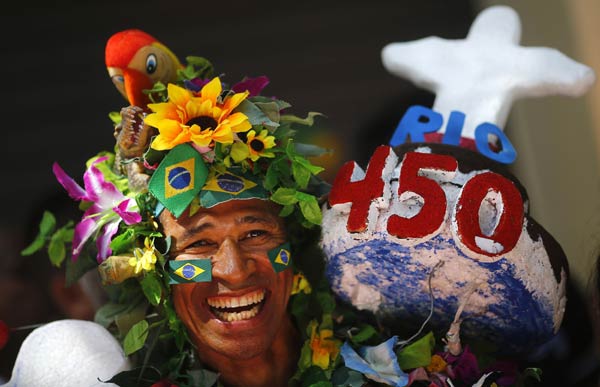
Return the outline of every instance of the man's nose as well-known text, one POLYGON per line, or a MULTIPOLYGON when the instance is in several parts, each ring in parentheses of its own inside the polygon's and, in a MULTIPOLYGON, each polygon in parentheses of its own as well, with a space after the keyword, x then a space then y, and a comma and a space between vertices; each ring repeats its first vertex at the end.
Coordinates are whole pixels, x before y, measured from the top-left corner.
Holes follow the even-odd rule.
POLYGON ((253 259, 244 256, 237 242, 227 237, 221 244, 217 252, 214 257, 212 272, 213 278, 224 282, 233 286, 240 284, 244 284, 246 280, 251 274, 255 272, 256 267, 253 259))

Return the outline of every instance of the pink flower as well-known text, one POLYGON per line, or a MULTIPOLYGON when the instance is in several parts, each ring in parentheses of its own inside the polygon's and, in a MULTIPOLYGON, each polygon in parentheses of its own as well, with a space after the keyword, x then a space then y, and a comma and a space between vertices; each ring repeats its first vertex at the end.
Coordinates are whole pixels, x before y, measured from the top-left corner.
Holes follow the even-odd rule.
POLYGON ((125 197, 112 182, 105 181, 103 174, 95 165, 107 159, 107 157, 102 157, 95 160, 85 172, 83 177, 85 189, 75 182, 57 163, 53 163, 53 171, 58 181, 65 189, 71 198, 75 200, 93 203, 85 212, 80 222, 76 225, 73 240, 72 259, 76 260, 80 254, 86 241, 96 233, 97 258, 98 262, 104 261, 112 252, 109 246, 112 237, 116 234, 121 220, 130 225, 141 222, 141 217, 137 211, 137 206, 134 199, 125 197))

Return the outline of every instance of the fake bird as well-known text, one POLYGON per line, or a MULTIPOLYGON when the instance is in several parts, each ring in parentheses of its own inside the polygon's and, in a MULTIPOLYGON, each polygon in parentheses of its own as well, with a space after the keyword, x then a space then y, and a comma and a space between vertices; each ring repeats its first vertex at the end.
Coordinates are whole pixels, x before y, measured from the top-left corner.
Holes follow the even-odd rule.
POLYGON ((165 84, 176 80, 177 72, 182 66, 175 54, 149 34, 137 29, 130 29, 116 33, 109 38, 105 51, 105 60, 109 76, 118 90, 131 104, 145 109, 150 100, 143 90, 152 88, 155 83, 159 81, 165 84))

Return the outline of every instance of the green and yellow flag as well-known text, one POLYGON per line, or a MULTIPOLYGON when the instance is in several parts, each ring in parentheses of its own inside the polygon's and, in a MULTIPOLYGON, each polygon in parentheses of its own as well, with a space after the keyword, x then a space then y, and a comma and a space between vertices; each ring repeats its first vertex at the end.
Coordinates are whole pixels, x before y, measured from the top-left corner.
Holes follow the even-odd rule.
POLYGON ((255 198, 264 199, 268 198, 268 192, 259 184, 252 180, 253 176, 245 175, 241 173, 237 174, 230 170, 224 173, 216 172, 208 178, 199 196, 200 200, 200 205, 205 208, 209 208, 220 203, 235 199, 248 199, 255 198))
POLYGON ((202 187, 205 183, 208 175, 208 170, 200 154, 190 144, 181 144, 172 149, 162 161, 159 166, 150 179, 148 189, 159 201, 162 205, 170 211, 175 217, 179 217, 197 195, 202 187))
POLYGON ((285 243, 269 251, 268 252, 268 256, 271 263, 276 273, 278 273, 291 267, 291 247, 289 243, 285 243))
POLYGON ((211 258, 206 259, 175 260, 169 261, 169 284, 181 284, 201 282, 208 282, 212 281, 212 271, 211 258))

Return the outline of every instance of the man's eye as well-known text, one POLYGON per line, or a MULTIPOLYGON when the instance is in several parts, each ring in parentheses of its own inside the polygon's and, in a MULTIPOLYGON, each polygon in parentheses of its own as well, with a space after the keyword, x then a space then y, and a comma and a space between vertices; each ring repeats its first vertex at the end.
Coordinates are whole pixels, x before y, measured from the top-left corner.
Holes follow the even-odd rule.
POLYGON ((256 238, 267 234, 267 231, 263 230, 252 230, 247 233, 243 239, 245 239, 256 238))
POLYGON ((206 240, 199 240, 197 241, 196 241, 187 246, 187 248, 202 247, 211 246, 212 244, 210 241, 206 240))

